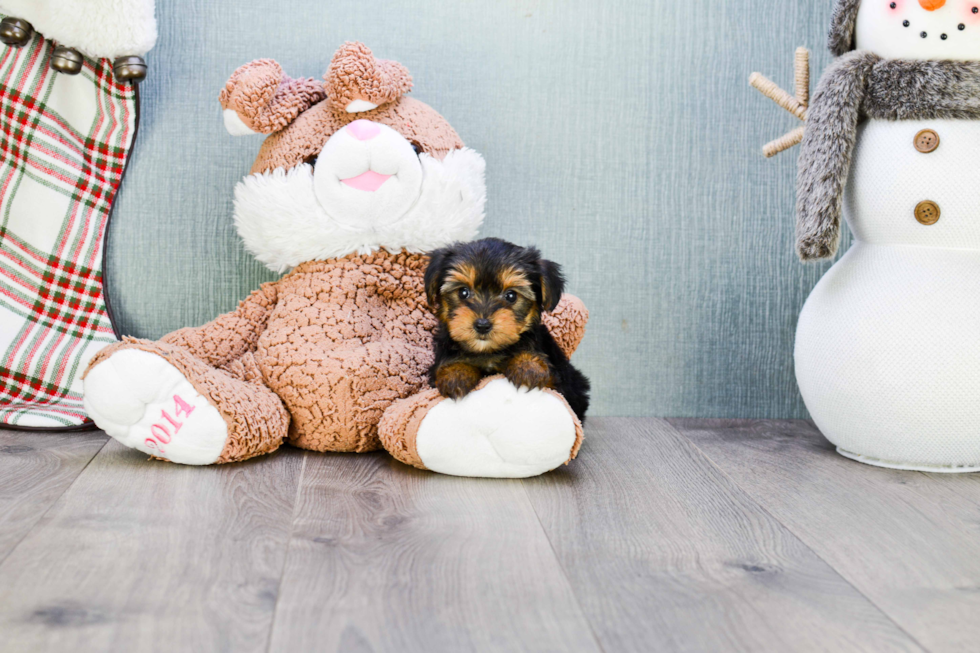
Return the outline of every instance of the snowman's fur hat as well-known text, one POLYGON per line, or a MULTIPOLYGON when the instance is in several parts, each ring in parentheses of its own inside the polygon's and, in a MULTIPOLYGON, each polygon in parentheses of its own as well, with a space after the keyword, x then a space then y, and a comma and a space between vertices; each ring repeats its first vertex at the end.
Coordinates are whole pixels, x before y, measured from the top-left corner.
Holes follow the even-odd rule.
POLYGON ((838 57, 854 49, 854 35, 857 16, 861 0, 837 0, 832 16, 830 31, 828 37, 828 46, 832 54, 838 57))

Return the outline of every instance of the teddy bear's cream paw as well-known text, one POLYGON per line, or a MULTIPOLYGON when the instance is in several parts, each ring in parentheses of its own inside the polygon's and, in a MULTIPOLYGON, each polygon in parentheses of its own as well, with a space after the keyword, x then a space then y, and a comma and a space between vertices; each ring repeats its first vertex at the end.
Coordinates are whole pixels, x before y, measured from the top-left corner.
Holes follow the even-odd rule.
POLYGON ((540 390, 519 389, 501 377, 457 401, 443 400, 430 410, 419 426, 416 438, 417 453, 427 469, 440 473, 459 476, 501 478, 523 478, 536 476, 554 469, 568 461, 576 441, 576 426, 574 418, 563 401, 553 394, 540 390))
POLYGON ((112 437, 127 446, 148 454, 177 463, 196 465, 212 464, 219 458, 227 439, 227 424, 219 412, 205 397, 198 393, 180 371, 158 355, 137 349, 122 349, 91 369, 85 379, 83 399, 86 411, 96 424, 112 437))

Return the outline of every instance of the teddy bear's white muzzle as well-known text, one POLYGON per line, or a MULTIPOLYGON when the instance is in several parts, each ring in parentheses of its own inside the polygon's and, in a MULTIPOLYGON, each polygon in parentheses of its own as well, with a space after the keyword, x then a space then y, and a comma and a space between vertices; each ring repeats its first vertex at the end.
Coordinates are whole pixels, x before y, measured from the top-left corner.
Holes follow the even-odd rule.
POLYGON ((407 140, 391 128, 368 120, 356 120, 335 133, 326 143, 316 161, 314 172, 314 190, 320 205, 342 225, 359 229, 390 224, 402 217, 416 201, 421 193, 423 177, 421 164, 415 150, 407 140))

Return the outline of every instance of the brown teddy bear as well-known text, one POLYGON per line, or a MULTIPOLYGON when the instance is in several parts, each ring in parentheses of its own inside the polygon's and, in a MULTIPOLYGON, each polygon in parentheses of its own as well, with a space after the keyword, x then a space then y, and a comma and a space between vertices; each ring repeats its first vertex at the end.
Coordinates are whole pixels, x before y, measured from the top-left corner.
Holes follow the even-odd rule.
MULTIPOLYGON (((155 457, 189 465, 234 462, 276 450, 284 440, 298 447, 323 452, 365 452, 384 447, 402 462, 450 474, 515 478, 543 473, 575 457, 582 438, 581 427, 562 397, 550 391, 518 389, 501 377, 485 379, 479 389, 459 401, 444 399, 426 383, 435 319, 426 304, 423 282, 427 251, 475 236, 483 219, 485 192, 483 158, 465 146, 450 124, 430 107, 405 95, 413 85, 408 71, 398 63, 376 59, 363 43, 347 43, 335 54, 322 83, 309 79, 290 79, 273 60, 259 60, 240 67, 219 94, 226 126, 232 134, 268 133, 250 173, 235 190, 235 224, 247 249, 271 269, 286 273, 279 281, 263 285, 232 311, 201 327, 180 329, 155 342, 129 338, 98 353, 86 371, 84 401, 90 417, 114 439, 155 457)), ((588 312, 577 298, 566 295, 546 323, 569 356, 583 335, 588 312)))

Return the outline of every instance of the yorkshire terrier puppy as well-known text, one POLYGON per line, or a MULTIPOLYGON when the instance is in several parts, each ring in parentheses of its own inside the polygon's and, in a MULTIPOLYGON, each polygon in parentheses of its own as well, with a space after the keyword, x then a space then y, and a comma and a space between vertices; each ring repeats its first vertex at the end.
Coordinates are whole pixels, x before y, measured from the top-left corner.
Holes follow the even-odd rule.
POLYGON ((589 403, 590 382, 572 365, 541 321, 542 313, 553 310, 561 298, 564 282, 560 266, 542 258, 536 248, 523 248, 495 237, 468 243, 458 243, 431 253, 424 280, 428 300, 440 321, 434 340, 435 360, 430 370, 430 384, 446 397, 458 399, 471 392, 485 375, 502 374, 517 387, 550 388, 563 395, 574 413, 583 423, 589 403))

